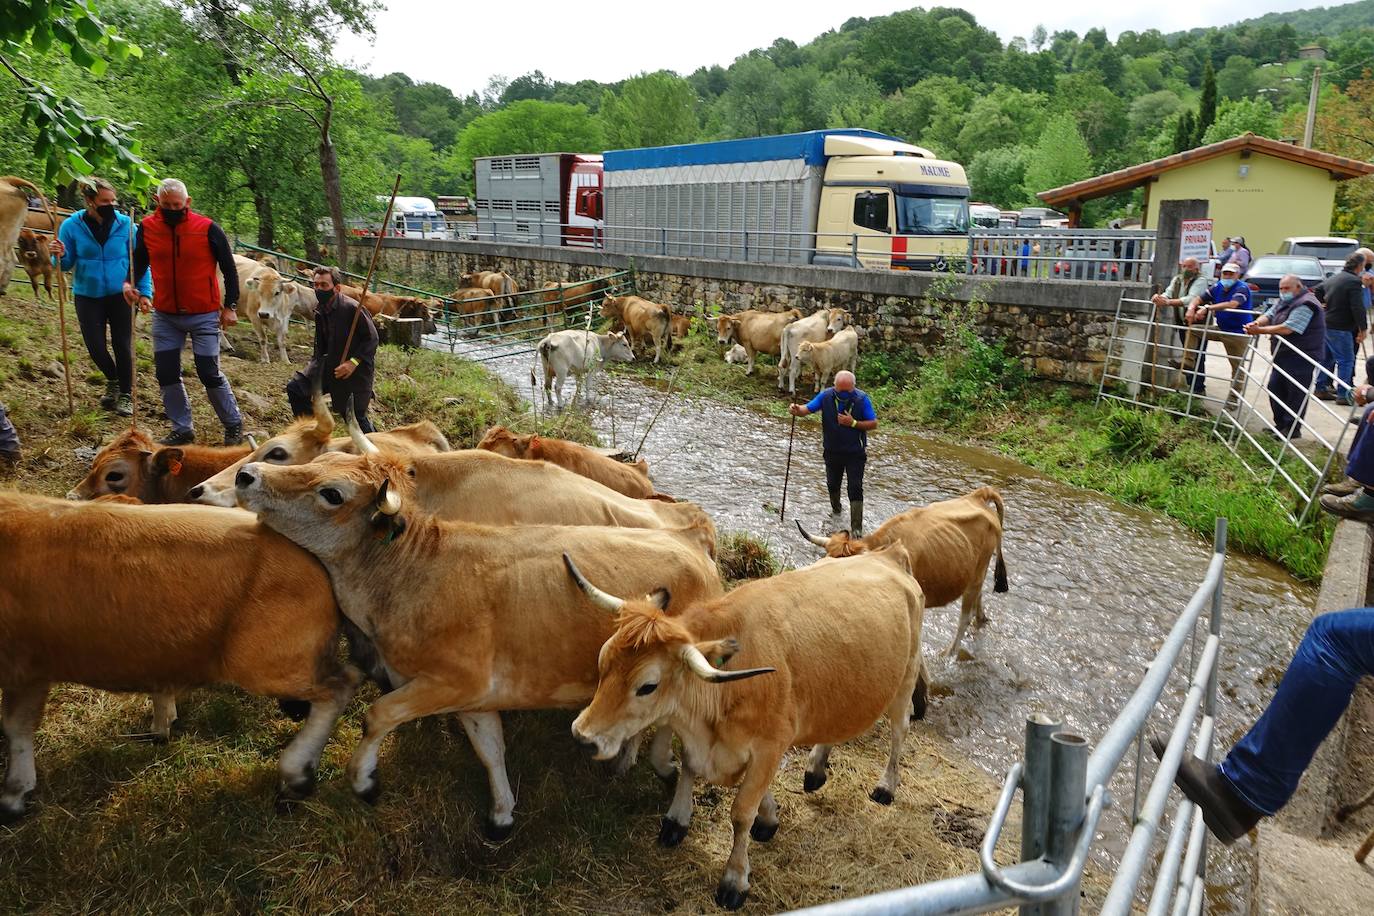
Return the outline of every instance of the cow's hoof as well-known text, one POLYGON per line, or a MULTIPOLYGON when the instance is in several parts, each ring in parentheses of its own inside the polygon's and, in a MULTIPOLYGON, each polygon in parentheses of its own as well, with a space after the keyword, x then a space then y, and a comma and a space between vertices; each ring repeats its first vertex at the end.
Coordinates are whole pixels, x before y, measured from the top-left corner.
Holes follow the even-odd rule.
POLYGON ((779 825, 778 823, 769 824, 756 817, 751 827, 750 834, 753 840, 761 843, 765 843, 769 841, 776 835, 779 825))
POLYGON ((0 803, 0 826, 9 825, 21 819, 26 814, 26 805, 22 799, 15 803, 0 803))
POLYGON ((926 716, 928 708, 928 703, 927 690, 923 684, 917 687, 914 692, 912 698, 912 707, 911 720, 916 721, 923 720, 926 716))
POLYGON ((281 713, 293 721, 298 722, 304 721, 309 716, 311 709, 311 704, 306 701, 291 699, 282 699, 278 701, 278 706, 281 713))
POLYGON ((661 821, 661 826, 658 840, 659 845, 669 848, 677 847, 685 839, 689 828, 689 824, 681 824, 665 816, 661 821))
POLYGON ((355 789, 355 795, 362 801, 369 805, 375 805, 381 794, 381 784, 375 770, 369 777, 367 786, 361 790, 355 789))
POLYGON ((316 787, 316 772, 313 765, 308 767, 299 775, 290 779, 283 779, 278 789, 278 809, 280 812, 284 804, 289 809, 290 803, 308 798, 314 794, 316 787))
POLYGON ((514 825, 513 822, 506 824, 501 824, 489 818, 484 821, 482 830, 484 838, 489 842, 498 843, 505 841, 512 835, 514 825))
POLYGON ((893 793, 884 787, 879 786, 870 793, 870 798, 877 803, 886 806, 892 804, 894 798, 893 793))
POLYGON ((715 901, 720 907, 731 910, 739 910, 748 898, 748 890, 739 890, 732 884, 722 881, 718 886, 715 897, 715 901))
POLYGON ((807 770, 804 774, 803 788, 806 793, 812 793, 824 786, 828 778, 826 772, 817 773, 807 770))
POLYGON ((667 787, 675 787, 679 774, 677 767, 670 767, 666 773, 660 773, 655 769, 655 774, 667 787))

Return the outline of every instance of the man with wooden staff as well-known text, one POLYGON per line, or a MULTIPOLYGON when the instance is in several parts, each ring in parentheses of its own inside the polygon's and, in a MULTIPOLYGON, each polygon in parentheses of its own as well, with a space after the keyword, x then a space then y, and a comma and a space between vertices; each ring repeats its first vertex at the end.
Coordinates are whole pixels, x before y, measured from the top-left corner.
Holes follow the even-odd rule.
POLYGON ((850 505, 850 534, 856 538, 863 536, 863 478, 866 461, 867 432, 875 430, 879 422, 868 394, 856 388, 856 378, 852 372, 844 370, 836 374, 833 386, 816 395, 807 405, 791 404, 789 410, 793 416, 805 416, 819 411, 822 415, 823 451, 828 492, 832 510, 831 529, 841 524, 840 483, 847 478, 847 493, 850 505))
POLYGON ((351 397, 359 426, 365 433, 374 431, 366 412, 373 393, 378 335, 370 314, 355 301, 337 290, 343 277, 336 267, 316 267, 312 275, 316 298, 314 352, 305 370, 294 375, 285 388, 294 416, 312 415, 312 379, 319 373, 323 389, 331 394, 334 412, 343 413, 351 397))

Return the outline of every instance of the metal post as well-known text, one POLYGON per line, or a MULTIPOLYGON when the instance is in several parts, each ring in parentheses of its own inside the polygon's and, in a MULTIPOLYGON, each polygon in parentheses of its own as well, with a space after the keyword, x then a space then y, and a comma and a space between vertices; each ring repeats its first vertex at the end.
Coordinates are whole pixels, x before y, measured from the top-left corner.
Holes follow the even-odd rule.
POLYGON ((665 227, 660 228, 660 253, 665 256, 667 255, 667 228, 665 227))
MULTIPOLYGON (((1051 760, 1052 766, 1045 855, 1050 862, 1062 869, 1070 860, 1086 810, 1086 773, 1088 758, 1088 747, 1085 739, 1065 732, 1057 732, 1051 736, 1051 760)), ((1058 900, 1045 903, 1041 912, 1047 916, 1076 916, 1078 910, 1079 892, 1076 884, 1073 890, 1058 900)))
POLYGON ((858 241, 857 233, 851 234, 851 249, 855 267, 859 266, 857 241, 858 241))
POLYGON ((1314 125, 1319 95, 1321 71, 1319 63, 1314 69, 1304 132, 1303 147, 1311 149, 1314 135, 1314 125))
MULTIPOLYGON (((1052 768, 1052 753, 1051 736, 1063 726, 1041 712, 1028 715, 1025 727, 1025 760, 1022 779, 1023 810, 1022 817, 1021 862, 1030 861, 1044 856, 1046 849, 1052 768)), ((1022 906, 1019 910, 1020 916, 1043 916, 1044 910, 1040 904, 1022 906)))
POLYGON ((746 228, 743 232, 743 260, 748 263, 749 260, 749 234, 746 228))

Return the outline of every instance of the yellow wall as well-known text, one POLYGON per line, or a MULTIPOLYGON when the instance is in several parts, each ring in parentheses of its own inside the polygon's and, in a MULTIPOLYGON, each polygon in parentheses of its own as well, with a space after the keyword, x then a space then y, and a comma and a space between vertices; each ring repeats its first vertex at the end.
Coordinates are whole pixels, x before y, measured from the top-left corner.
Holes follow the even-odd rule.
POLYGON ((1320 236, 1329 235, 1336 183, 1325 169, 1316 168, 1254 152, 1244 160, 1238 152, 1163 172, 1149 188, 1144 227, 1155 229, 1159 201, 1178 199, 1208 199, 1210 216, 1214 221, 1214 238, 1242 235, 1255 256, 1273 252, 1284 237, 1305 235, 1320 236), (1239 167, 1249 165, 1249 173, 1244 179, 1239 176, 1239 167))

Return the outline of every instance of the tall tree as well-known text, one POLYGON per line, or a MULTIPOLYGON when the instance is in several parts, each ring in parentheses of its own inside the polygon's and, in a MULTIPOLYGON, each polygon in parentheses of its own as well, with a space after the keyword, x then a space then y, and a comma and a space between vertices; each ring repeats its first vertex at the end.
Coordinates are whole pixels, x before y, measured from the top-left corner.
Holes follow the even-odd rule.
POLYGON ((613 148, 628 148, 686 143, 696 139, 699 129, 696 93, 688 81, 666 70, 638 75, 626 80, 617 92, 605 90, 599 112, 605 131, 606 142, 613 148))
POLYGON ((1053 116, 1047 122, 1037 143, 1031 153, 1026 169, 1025 189, 1029 198, 1040 192, 1061 186, 1090 177, 1092 161, 1088 147, 1072 115, 1066 113, 1053 116))
POLYGON ((1193 148, 1195 144, 1195 139, 1197 135, 1195 119, 1191 110, 1185 110, 1178 116, 1175 127, 1172 153, 1183 152, 1193 148))
POLYGON ((1217 97, 1218 91, 1215 71, 1209 59, 1204 68, 1194 146, 1201 145, 1203 136, 1216 118, 1217 110, 1217 97))
POLYGON ((1223 100, 1215 119, 1201 138, 1202 145, 1224 141, 1248 132, 1265 137, 1274 138, 1278 133, 1278 122, 1272 107, 1265 101, 1258 99, 1223 100))
POLYGON ((451 155, 453 171, 470 180, 473 160, 478 157, 519 153, 535 153, 559 150, 574 152, 593 152, 605 149, 603 132, 600 123, 584 107, 536 100, 523 100, 501 110, 482 115, 471 122, 463 132, 451 155))

